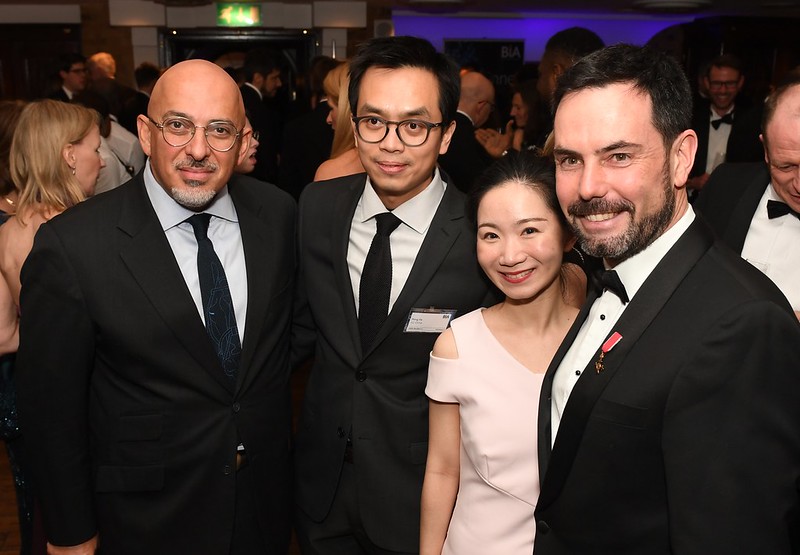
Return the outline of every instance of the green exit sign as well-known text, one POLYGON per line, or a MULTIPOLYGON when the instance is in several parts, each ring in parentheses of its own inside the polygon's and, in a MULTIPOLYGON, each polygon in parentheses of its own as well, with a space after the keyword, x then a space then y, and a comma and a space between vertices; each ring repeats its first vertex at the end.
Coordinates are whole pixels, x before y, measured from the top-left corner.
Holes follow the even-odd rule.
POLYGON ((220 3, 216 3, 217 9, 217 26, 228 27, 244 27, 261 26, 261 5, 249 3, 220 3))

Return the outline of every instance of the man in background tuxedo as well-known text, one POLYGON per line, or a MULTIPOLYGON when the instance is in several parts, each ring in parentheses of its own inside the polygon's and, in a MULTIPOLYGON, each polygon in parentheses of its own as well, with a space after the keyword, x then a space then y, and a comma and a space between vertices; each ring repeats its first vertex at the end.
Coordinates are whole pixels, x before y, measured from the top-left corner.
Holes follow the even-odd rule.
POLYGON ((603 258, 605 270, 544 376, 539 413, 539 454, 541 491, 536 510, 535 555, 598 553, 617 555, 727 553, 744 555, 797 553, 800 548, 800 371, 800 327, 782 293, 763 275, 721 244, 689 205, 685 186, 698 143, 690 124, 690 88, 682 68, 671 56, 652 49, 618 44, 585 57, 561 76, 555 95, 554 149, 558 198, 586 253, 603 258))
POLYGON ((304 555, 411 554, 419 551, 420 500, 428 441, 426 384, 429 355, 435 340, 454 315, 472 311, 484 302, 490 289, 477 264, 474 234, 464 216, 464 196, 436 166, 437 157, 449 148, 459 93, 458 67, 426 41, 411 37, 392 37, 369 40, 351 61, 349 91, 358 152, 366 173, 308 185, 301 196, 299 234, 300 267, 293 344, 298 360, 315 355, 298 427, 295 457, 298 538, 304 555))
POLYGON ((715 170, 699 197, 695 205, 722 240, 743 257, 773 280, 787 297, 796 314, 800 318, 800 174, 800 78, 795 78, 772 93, 765 103, 761 139, 763 143, 765 163, 739 164, 724 164, 715 170))
POLYGON ((124 185, 89 200, 42 225, 22 272, 21 307, 25 314, 17 361, 20 418, 39 496, 51 555, 116 555, 233 554, 286 554, 289 538, 290 483, 289 326, 295 267, 293 199, 275 188, 231 172, 248 151, 244 110, 237 86, 219 66, 202 60, 189 60, 167 70, 155 86, 146 116, 139 116, 139 138, 149 159, 145 169, 124 185))
POLYGON ((259 133, 259 145, 256 156, 257 162, 252 177, 274 184, 278 182, 278 155, 280 151, 281 126, 279 113, 265 103, 274 99, 282 85, 280 65, 276 53, 265 49, 253 49, 246 54, 243 67, 245 82, 240 88, 247 116, 254 130, 259 133))
POLYGON ((698 139, 698 148, 693 167, 687 185, 691 199, 704 186, 713 170, 723 162, 754 162, 760 160, 762 150, 759 142, 761 105, 760 101, 752 107, 741 99, 736 103, 745 81, 740 60, 731 54, 724 54, 709 62, 704 82, 709 97, 708 101, 701 101, 695 106, 692 118, 692 129, 696 132, 698 139))
POLYGON ((59 58, 58 74, 61 81, 61 86, 57 90, 50 94, 48 98, 65 102, 71 101, 74 96, 84 90, 87 84, 87 75, 86 60, 82 55, 74 53, 70 53, 64 55, 59 58))
POLYGON ((475 130, 485 124, 494 109, 495 91, 494 86, 488 78, 479 72, 471 71, 461 76, 461 92, 455 119, 456 125, 448 151, 439 157, 439 163, 444 171, 452 178, 452 183, 462 191, 469 192, 475 179, 492 163, 493 159, 475 137, 475 130))

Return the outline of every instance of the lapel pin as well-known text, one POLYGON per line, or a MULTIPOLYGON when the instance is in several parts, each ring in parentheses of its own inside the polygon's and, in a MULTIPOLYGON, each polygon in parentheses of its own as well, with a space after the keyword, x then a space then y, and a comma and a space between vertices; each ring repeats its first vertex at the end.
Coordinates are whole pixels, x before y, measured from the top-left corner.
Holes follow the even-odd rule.
POLYGON ((605 354, 607 353, 617 345, 622 338, 622 335, 618 332, 615 331, 606 341, 601 348, 601 352, 598 359, 595 363, 595 368, 597 375, 604 370, 604 365, 603 363, 605 354))

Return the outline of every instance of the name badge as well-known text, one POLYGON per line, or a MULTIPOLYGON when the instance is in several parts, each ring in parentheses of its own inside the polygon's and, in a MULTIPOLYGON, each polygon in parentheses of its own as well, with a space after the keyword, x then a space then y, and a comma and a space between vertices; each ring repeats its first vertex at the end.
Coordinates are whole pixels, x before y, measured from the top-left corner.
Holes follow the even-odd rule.
POLYGON ((441 333, 447 328, 457 311, 453 309, 419 308, 412 308, 407 319, 404 329, 405 333, 441 333))

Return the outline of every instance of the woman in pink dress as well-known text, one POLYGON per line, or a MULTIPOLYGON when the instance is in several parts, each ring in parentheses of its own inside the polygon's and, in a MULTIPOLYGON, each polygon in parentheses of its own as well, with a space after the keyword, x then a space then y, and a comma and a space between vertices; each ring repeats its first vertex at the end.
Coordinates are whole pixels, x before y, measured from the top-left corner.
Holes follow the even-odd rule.
POLYGON ((471 195, 468 212, 477 226, 477 259, 490 280, 505 294, 504 302, 461 316, 438 338, 431 356, 426 393, 430 399, 430 426, 429 449, 422 496, 421 555, 489 555, 531 555, 535 530, 534 511, 539 492, 537 449, 537 419, 539 395, 544 372, 579 311, 566 302, 563 257, 575 243, 556 199, 553 162, 527 153, 503 158, 484 173, 471 195))

